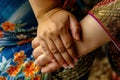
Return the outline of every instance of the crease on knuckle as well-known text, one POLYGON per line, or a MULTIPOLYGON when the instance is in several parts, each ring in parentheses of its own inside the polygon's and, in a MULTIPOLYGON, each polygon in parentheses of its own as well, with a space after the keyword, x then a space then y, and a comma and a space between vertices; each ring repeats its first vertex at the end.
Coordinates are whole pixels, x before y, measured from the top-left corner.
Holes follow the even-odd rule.
POLYGON ((44 51, 45 51, 46 53, 47 49, 45 46, 41 46, 44 51))
POLYGON ((56 39, 54 38, 58 37, 58 35, 59 35, 57 30, 53 31, 51 31, 48 33, 48 37, 52 39, 56 39))
POLYGON ((72 43, 70 42, 66 42, 66 49, 71 49, 72 47, 72 43))
POLYGON ((64 47, 60 47, 59 50, 61 53, 65 53, 66 49, 64 47))
POLYGON ((48 33, 50 37, 53 37, 57 35, 58 34, 54 31, 52 31, 48 33))
POLYGON ((53 48, 51 49, 52 53, 56 54, 59 53, 57 49, 55 48, 53 48))
POLYGON ((54 58, 49 50, 48 49, 45 53, 50 61, 51 60, 54 58))

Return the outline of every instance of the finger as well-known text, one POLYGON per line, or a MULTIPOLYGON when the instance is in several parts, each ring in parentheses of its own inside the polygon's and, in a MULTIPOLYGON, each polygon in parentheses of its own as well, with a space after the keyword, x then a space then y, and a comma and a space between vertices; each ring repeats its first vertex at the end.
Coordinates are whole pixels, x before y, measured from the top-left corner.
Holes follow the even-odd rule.
POLYGON ((36 59, 41 55, 44 53, 44 52, 41 47, 42 46, 39 46, 34 49, 32 54, 35 59, 36 59))
POLYGON ((63 30, 60 36, 62 40, 65 47, 69 54, 75 62, 78 60, 77 57, 77 52, 76 52, 74 44, 72 39, 68 31, 64 30, 64 32, 63 30))
POLYGON ((39 42, 38 38, 36 36, 32 41, 32 48, 35 48, 39 46, 40 45, 39 42))
MULTIPOLYGON (((50 45, 48 45, 50 50, 53 54, 55 58, 61 66, 65 67, 66 68, 68 66, 65 61, 64 58, 63 58, 55 44, 55 43, 59 43, 57 42, 53 42, 53 40, 46 39, 48 40, 45 42, 48 42, 46 43, 50 45)), ((59 40, 59 39, 60 38, 56 37, 55 36, 54 41, 59 40)), ((62 48, 64 49, 64 47, 62 48)), ((63 51, 64 51, 65 50, 63 50, 63 51)))
MULTIPOLYGON (((44 52, 45 52, 50 60, 54 59, 52 53, 50 51, 49 46, 48 48, 49 43, 47 46, 47 44, 44 40, 40 39, 40 45, 43 51, 44 52)), ((47 40, 47 39, 46 38, 46 40, 47 40)))
POLYGON ((61 66, 56 62, 52 62, 50 63, 45 66, 41 68, 41 72, 44 73, 50 73, 60 68, 61 66))
POLYGON ((35 61, 35 65, 36 64, 41 67, 45 66, 47 64, 51 61, 48 57, 46 53, 44 53, 38 57, 35 61))
MULTIPOLYGON (((71 56, 70 56, 62 42, 63 41, 59 38, 61 37, 55 37, 57 38, 53 38, 55 39, 53 40, 57 48, 64 59, 67 63, 68 64, 69 64, 70 67, 74 67, 73 61, 71 56)), ((65 68, 67 68, 67 65, 65 63, 64 65, 61 65, 65 68)), ((61 60, 57 60, 60 62, 61 64, 61 60)), ((56 57, 58 57, 57 55, 56 57)))
POLYGON ((77 40, 80 40, 80 25, 76 18, 72 15, 70 15, 70 29, 72 33, 73 38, 77 40))

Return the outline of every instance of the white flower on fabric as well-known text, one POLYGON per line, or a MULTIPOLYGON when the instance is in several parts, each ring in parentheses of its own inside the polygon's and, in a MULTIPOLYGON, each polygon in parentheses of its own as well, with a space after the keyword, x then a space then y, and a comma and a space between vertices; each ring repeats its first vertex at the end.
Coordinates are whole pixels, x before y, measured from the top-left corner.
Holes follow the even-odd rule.
POLYGON ((16 37, 19 39, 26 39, 28 37, 26 35, 22 34, 21 34, 16 37))
POLYGON ((12 59, 7 60, 3 55, 2 57, 2 62, 0 62, 0 70, 1 72, 5 72, 8 67, 11 66, 10 63, 12 59))

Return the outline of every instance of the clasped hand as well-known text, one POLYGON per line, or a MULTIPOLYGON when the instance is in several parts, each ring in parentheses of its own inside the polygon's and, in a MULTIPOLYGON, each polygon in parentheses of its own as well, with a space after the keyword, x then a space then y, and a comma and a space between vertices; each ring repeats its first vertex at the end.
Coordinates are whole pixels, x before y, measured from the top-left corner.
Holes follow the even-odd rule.
POLYGON ((47 12, 44 16, 37 18, 38 24, 37 34, 36 38, 32 41, 32 47, 34 48, 33 55, 36 60, 36 64, 37 64, 41 67, 41 71, 44 72, 50 72, 54 71, 59 68, 62 67, 66 68, 69 67, 74 67, 74 62, 76 62, 78 58, 77 55, 77 53, 74 47, 73 38, 77 40, 81 39, 79 37, 79 35, 80 29, 78 21, 76 19, 73 15, 66 11, 60 8, 56 8, 47 12))

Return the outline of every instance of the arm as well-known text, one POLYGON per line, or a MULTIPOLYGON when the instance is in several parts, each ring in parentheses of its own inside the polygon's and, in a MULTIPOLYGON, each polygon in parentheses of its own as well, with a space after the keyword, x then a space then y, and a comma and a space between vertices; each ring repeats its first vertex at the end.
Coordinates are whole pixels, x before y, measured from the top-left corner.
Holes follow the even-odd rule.
POLYGON ((62 0, 29 0, 30 3, 36 17, 36 19, 40 19, 38 18, 41 17, 45 15, 45 13, 46 13, 55 8, 60 7, 63 5, 62 2, 62 0))
POLYGON ((101 26, 107 33, 110 37, 113 43, 108 43, 109 49, 108 54, 109 52, 108 56, 110 60, 110 63, 113 65, 111 65, 113 69, 116 73, 120 75, 120 63, 119 65, 120 61, 119 62, 120 58, 120 53, 119 55, 120 51, 120 0, 111 0, 107 1, 109 0, 105 0, 103 1, 98 4, 91 10, 89 14, 95 18, 98 23, 99 21, 99 23, 101 26))
MULTIPOLYGON (((81 35, 82 37, 80 41, 74 40, 75 44, 78 54, 79 58, 81 55, 84 55, 92 51, 101 46, 107 42, 109 42, 111 40, 109 36, 107 34, 102 28, 99 24, 94 18, 89 15, 87 15, 81 22, 80 20, 81 30, 82 34, 81 35)), ((55 60, 54 62, 49 60, 48 57, 48 55, 46 53, 42 54, 41 55, 40 47, 41 46, 37 47, 38 50, 35 49, 33 55, 35 55, 36 54, 36 51, 40 50, 38 51, 40 52, 37 52, 38 54, 39 53, 38 57, 39 56, 36 60, 36 63, 40 66, 42 67, 42 72, 51 72, 61 67, 60 66, 55 60), (45 63, 49 63, 48 65, 43 67, 43 65, 47 64, 45 63), (44 63, 39 63, 42 62, 44 63)))
POLYGON ((87 15, 84 19, 80 21, 81 29, 82 35, 81 33, 82 39, 81 41, 75 41, 77 40, 74 41, 78 52, 79 53, 79 57, 82 55, 84 55, 92 51, 106 43, 110 41, 111 40, 109 36, 99 24, 91 15, 87 15))
MULTIPOLYGON (((60 59, 60 61, 58 61, 63 67, 67 67, 65 66, 69 65, 73 66, 73 60, 77 60, 77 57, 75 51, 74 53, 73 41, 71 36, 69 32, 70 30, 72 34, 72 35, 75 39, 79 40, 79 33, 80 29, 79 24, 75 17, 71 14, 63 9, 62 6, 62 0, 30 0, 30 3, 32 7, 35 14, 36 18, 38 22, 37 36, 39 41, 39 43, 44 51, 48 54, 49 54, 50 58, 53 59, 55 57, 57 60, 60 59)), ((33 43, 33 48, 36 48, 36 44, 33 43)))
POLYGON ((107 34, 111 37, 112 41, 118 50, 120 51, 120 35, 119 37, 120 29, 120 5, 119 7, 120 3, 120 0, 113 0, 107 1, 109 0, 104 0, 102 1, 95 6, 89 13, 101 26, 107 33, 107 34))
MULTIPOLYGON (((107 34, 106 32, 106 28, 109 31, 112 31, 116 33, 116 31, 114 31, 114 27, 117 27, 117 34, 119 34, 120 27, 118 26, 120 25, 115 24, 114 23, 115 22, 119 23, 120 19, 119 18, 120 15, 116 15, 119 13, 119 8, 120 0, 114 0, 113 3, 107 4, 99 8, 98 6, 94 8, 93 8, 92 12, 93 10, 92 14, 93 14, 92 16, 90 12, 89 14, 91 15, 89 15, 83 19, 80 23, 81 23, 82 33, 82 41, 77 41, 75 40, 76 45, 78 53, 79 53, 79 57, 80 57, 82 53, 82 55, 87 53, 97 48, 105 43, 110 41, 111 40, 115 41, 115 46, 117 41, 117 43, 120 41, 118 36, 118 38, 115 38, 114 34, 113 33, 113 38, 111 36, 108 31, 107 34), (108 10, 103 10, 105 9, 103 8, 108 9, 108 7, 111 7, 111 6, 109 5, 112 5, 112 6, 113 7, 114 4, 114 6, 118 6, 115 8, 111 8, 110 8, 109 12, 108 10), (116 11, 116 14, 115 12, 113 17, 113 14, 111 17, 110 14, 112 14, 114 11, 116 11), (108 12, 107 18, 105 15, 107 12, 108 12), (112 38, 117 39, 115 40, 113 40, 114 39, 112 38), (101 11, 100 12, 100 13, 97 12, 101 11), (88 26, 89 23, 89 28, 88 26), (112 24, 110 23, 112 22, 112 24), (113 24, 115 25, 111 25, 113 24), (104 24, 104 28, 103 26, 104 24), (112 12, 111 10, 112 9, 112 12), (99 20, 101 21, 98 21, 99 20)), ((47 71, 49 68, 49 71, 47 72, 53 71, 58 68, 60 67, 56 66, 56 68, 52 69, 53 64, 52 66, 51 64, 51 66, 42 68, 44 71, 47 67, 47 71)), ((41 56, 39 56, 41 57, 36 60, 37 61, 41 58, 40 62, 41 60, 42 62, 42 58, 43 58, 47 55, 45 54, 41 56)), ((101 3, 106 3, 110 2, 107 0, 105 0, 101 3)), ((119 43, 117 47, 119 50, 119 43)))

